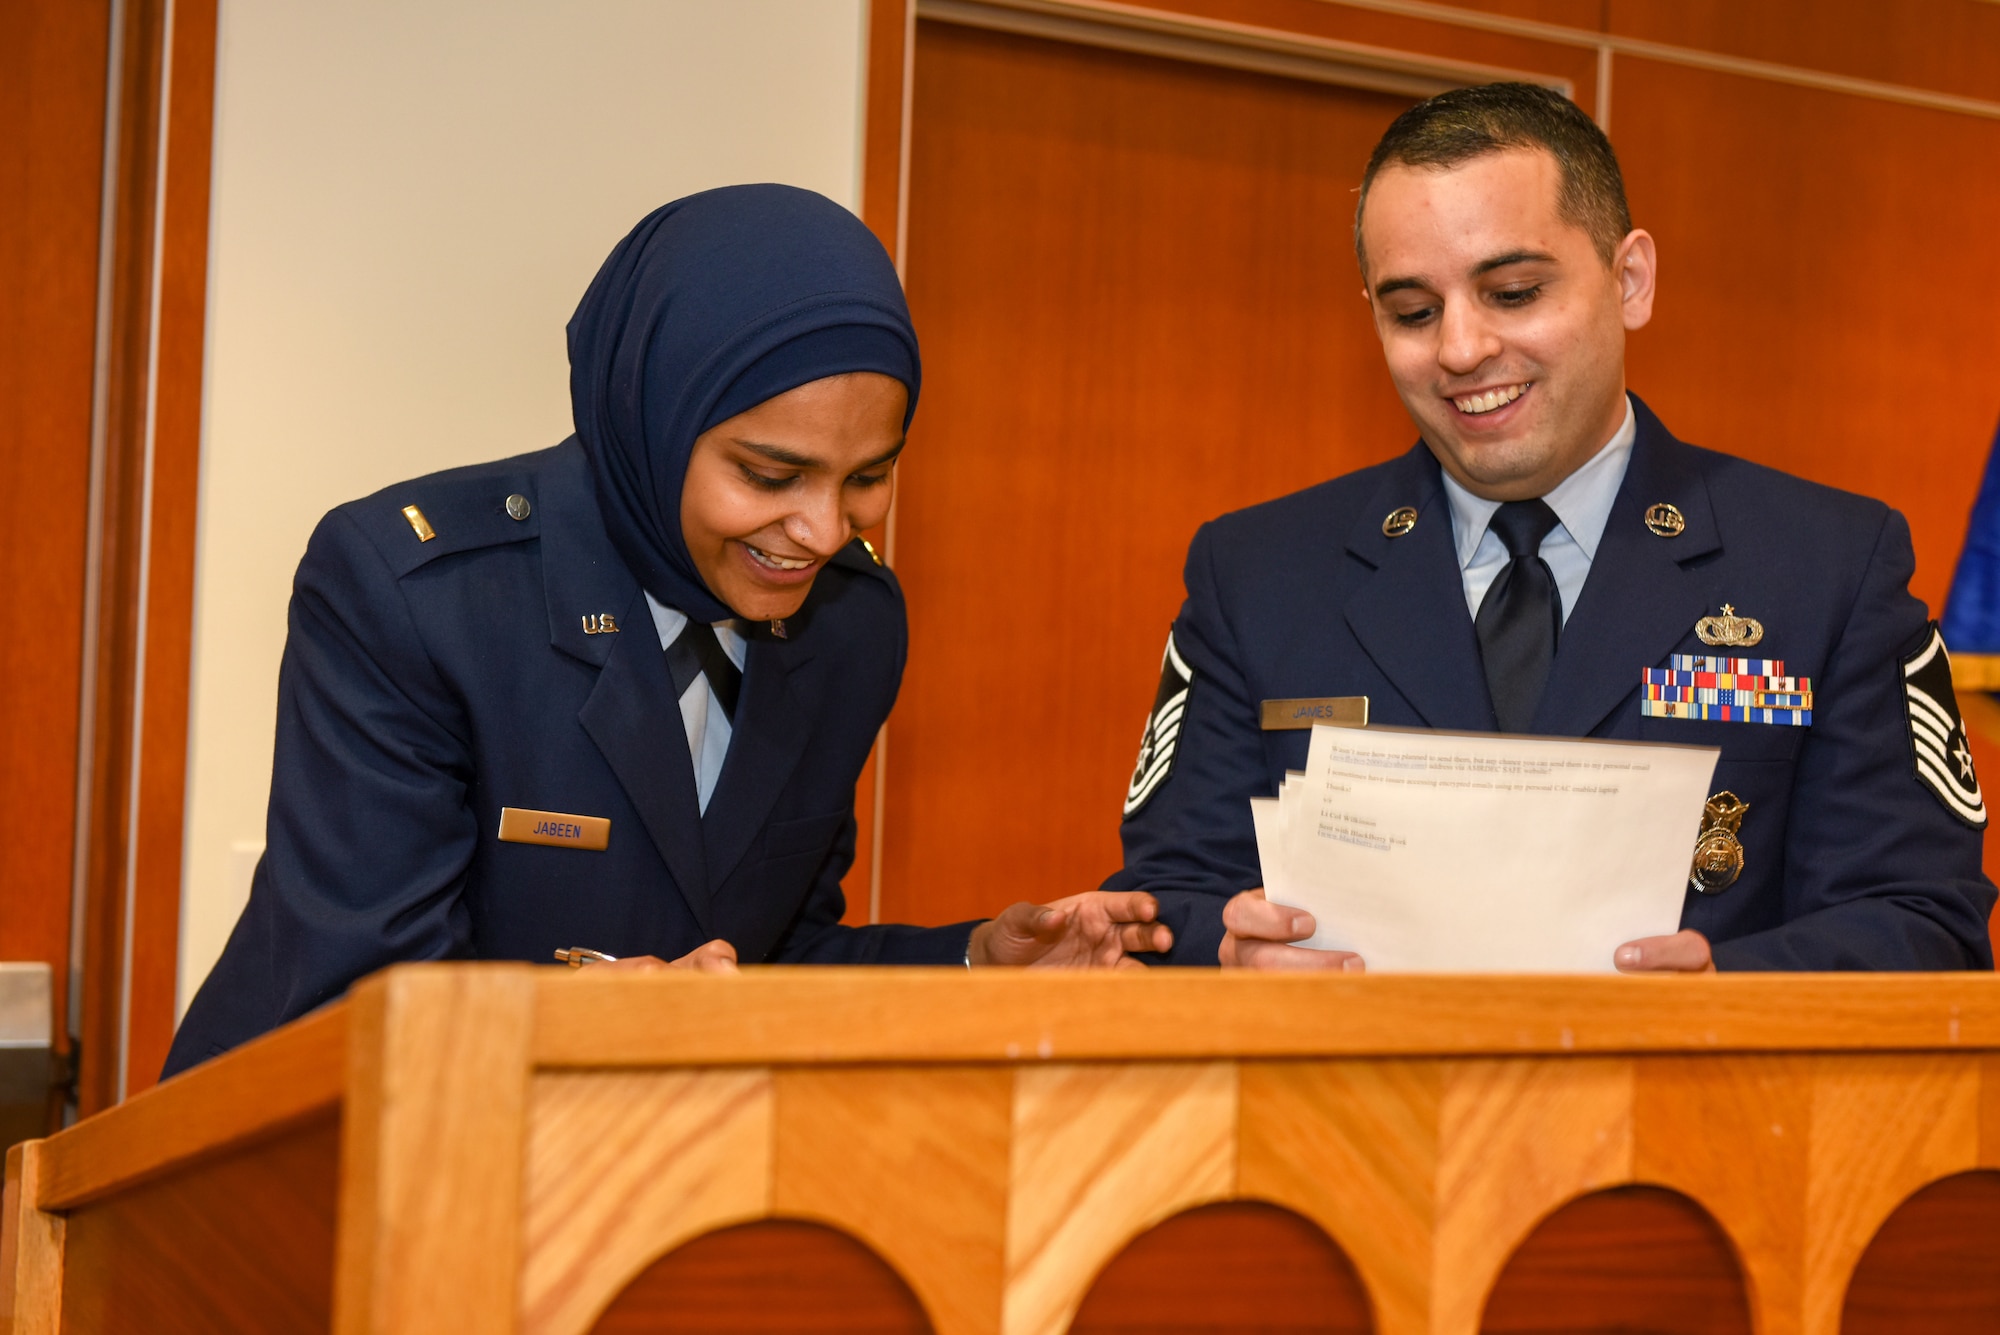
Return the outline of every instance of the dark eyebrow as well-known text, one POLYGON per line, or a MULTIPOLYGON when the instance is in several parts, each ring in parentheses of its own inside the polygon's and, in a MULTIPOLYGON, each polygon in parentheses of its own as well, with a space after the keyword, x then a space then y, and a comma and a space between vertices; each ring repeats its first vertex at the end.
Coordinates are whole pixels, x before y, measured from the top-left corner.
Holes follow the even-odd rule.
MULTIPOLYGON (((825 467, 822 460, 776 445, 736 438, 731 442, 782 466, 808 469, 825 467)), ((861 465, 857 472, 880 466, 896 459, 906 445, 906 438, 900 438, 892 448, 877 458, 861 465)))
POLYGON ((1534 262, 1555 263, 1557 259, 1553 255, 1541 252, 1525 251, 1515 251, 1487 259, 1475 265, 1472 272, 1476 276, 1483 275, 1496 269, 1517 264, 1534 262))
MULTIPOLYGON (((1529 251, 1514 251, 1483 260, 1473 267, 1472 276, 1482 276, 1494 270, 1522 263, 1556 263, 1556 257, 1548 253, 1529 251)), ((1429 290, 1431 286, 1423 280, 1413 276, 1404 276, 1384 280, 1374 288, 1374 294, 1379 299, 1398 291, 1414 289, 1429 290)))
POLYGON ((1428 290, 1428 284, 1415 277, 1398 277, 1385 280, 1374 288, 1374 292, 1378 299, 1398 291, 1411 289, 1428 290))

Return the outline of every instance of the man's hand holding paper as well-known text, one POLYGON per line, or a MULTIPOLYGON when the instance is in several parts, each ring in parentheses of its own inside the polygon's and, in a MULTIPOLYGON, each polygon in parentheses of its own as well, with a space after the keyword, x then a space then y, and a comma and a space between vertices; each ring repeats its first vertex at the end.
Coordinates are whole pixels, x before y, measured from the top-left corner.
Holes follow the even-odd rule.
POLYGON ((1389 729, 1356 729, 1314 728, 1305 772, 1287 775, 1279 797, 1251 801, 1266 887, 1233 900, 1225 914, 1224 964, 1355 969, 1551 972, 1708 968, 1707 942, 1696 932, 1676 932, 1687 883, 1687 861, 1718 752, 1707 748, 1389 729))

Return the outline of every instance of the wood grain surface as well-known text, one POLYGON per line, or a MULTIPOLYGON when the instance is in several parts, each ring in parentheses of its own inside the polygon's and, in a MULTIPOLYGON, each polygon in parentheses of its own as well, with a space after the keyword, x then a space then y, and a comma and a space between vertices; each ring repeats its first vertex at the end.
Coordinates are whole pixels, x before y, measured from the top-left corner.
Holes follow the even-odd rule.
POLYGON ((1314 1221, 1344 1252, 1366 1285, 1379 1335, 1429 1335, 1440 1120, 1445 1064, 1401 1059, 1330 1062, 1243 1062, 1239 1068, 1238 1190, 1242 1195, 1282 1203, 1314 1221))
POLYGON ((741 1068, 722 1071, 569 1072, 537 1076, 533 1086, 522 1216, 521 1335, 573 1335, 590 1329, 612 1300, 663 1254, 701 1233, 765 1215, 771 1198, 772 1082, 768 1071, 741 1068))
MULTIPOLYGON (((14 828, 36 834, 0 842, 0 959, 45 961, 54 970, 54 1015, 67 1016, 82 657, 97 272, 111 3, 107 0, 23 0, 0 7, 0 194, 0 303, 9 314, 0 323, 0 589, 0 682, 0 804, 14 828)), ((68 1025, 59 1023, 54 1038, 68 1050, 68 1025)))
POLYGON ((330 1115, 212 1160, 70 1211, 65 1227, 62 1329, 63 1335, 121 1335, 139 1330, 167 1335, 262 1335, 266 1332, 330 1331, 340 1124, 330 1115))
POLYGON ((1225 1057, 1835 1051, 1891 1048, 1964 1052, 2000 1047, 2000 975, 1701 975, 1681 977, 1548 976, 1507 979, 1448 975, 1310 976, 1186 970, 1105 973, 856 967, 837 970, 750 968, 728 978, 669 971, 630 979, 536 973, 535 1060, 545 1066, 873 1061, 1025 1061, 1225 1057))
POLYGON ((1760 1335, 1796 1335, 1802 1318, 1800 1285, 1805 1243, 1805 1196, 1813 1128, 1814 1059, 1791 1056, 1652 1056, 1635 1061, 1634 1176, 1640 1182, 1669 1187, 1701 1203, 1732 1240, 1756 1310, 1760 1335))
POLYGON ((69 1209, 190 1164, 339 1105, 348 1075, 349 1008, 346 1002, 336 1002, 134 1098, 103 1115, 88 1119, 42 1144, 38 1204, 45 1209, 69 1209))
POLYGON ((1800 1276, 1802 1320, 1807 1335, 1832 1335, 1837 1329, 1848 1279, 1869 1242, 1899 1204, 1929 1182, 1974 1167, 1978 1163, 1980 1072, 1978 1060, 1951 1056, 1881 1054, 1865 1060, 1848 1056, 1819 1058, 1814 1065, 1811 1150, 1805 1197, 1805 1254, 1800 1276))
POLYGON ((336 1269, 335 1330, 341 1335, 450 1330, 455 1335, 511 1335, 517 1328, 534 968, 526 965, 491 964, 458 969, 402 965, 366 978, 350 992, 336 1269))
POLYGON ((67 1220, 62 1214, 43 1212, 35 1207, 46 1141, 28 1141, 9 1148, 6 1153, 4 1191, 0 1191, 0 1206, 6 1216, 0 1222, 0 1319, 14 1335, 58 1335, 61 1325, 63 1255, 67 1220))
POLYGON ((1487 1296, 1505 1264, 1541 1218, 1574 1196, 1631 1180, 1633 1063, 1619 1058, 1457 1061, 1446 1066, 1439 1115, 1435 1240, 1431 1280, 1431 1326, 1438 1332, 1474 1331, 1487 1296))
POLYGON ((1346 1256, 1310 1220, 1280 1207, 1256 1201, 1229 1201, 1198 1207, 1172 1217, 1135 1238, 1096 1278, 1068 1329, 1071 1335, 1227 1335, 1248 1330, 1278 1335, 1369 1335, 1373 1330, 1367 1298, 1346 1256))
POLYGON ((895 1271, 859 1242, 834 1228, 807 1221, 773 1219, 740 1225, 699 1237, 648 1267, 621 1292, 591 1330, 596 1335, 927 1335, 933 1330, 917 1300, 895 1271))
POLYGON ((922 1068, 806 1068, 777 1073, 772 1208, 779 1215, 823 1221, 861 1240, 906 1279, 942 1335, 990 1335, 997 1330, 1004 1288, 1003 1254, 992 1243, 1006 1234, 1014 1076, 1006 1067, 941 1067, 922 1068))
POLYGON ((1235 1187, 1236 1073, 1232 1063, 1056 1065, 1022 1069, 1015 1078, 1010 1191, 1006 1228, 1006 1285, 1000 1329, 1007 1335, 1061 1335, 1094 1276, 1133 1236, 1183 1209, 1230 1195, 1235 1187))
POLYGON ((1698 1204, 1678 1193, 1655 1186, 1631 1185, 1585 1194, 1544 1219, 1512 1255, 1487 1300, 1477 1329, 1489 1335, 1552 1335, 1556 1332, 1631 1332, 1635 1335, 1751 1335, 1753 1325, 1745 1284, 1727 1236, 1698 1204))

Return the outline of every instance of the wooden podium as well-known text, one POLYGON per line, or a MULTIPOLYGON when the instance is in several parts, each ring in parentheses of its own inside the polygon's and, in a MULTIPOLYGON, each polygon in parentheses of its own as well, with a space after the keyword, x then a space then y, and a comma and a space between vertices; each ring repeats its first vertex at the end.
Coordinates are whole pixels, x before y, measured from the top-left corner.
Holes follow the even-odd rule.
POLYGON ((515 965, 401 966, 365 981, 346 1000, 9 1158, 0 1307, 17 1333, 309 1331, 548 1335, 665 1330, 1029 1332, 1252 1329, 1442 1335, 1535 1330, 1757 1331, 1761 1335, 2000 1330, 2000 1165, 2000 978, 1956 975, 1531 978, 1223 976, 1208 970, 1093 975, 925 970, 754 969, 734 978, 606 975, 515 965))

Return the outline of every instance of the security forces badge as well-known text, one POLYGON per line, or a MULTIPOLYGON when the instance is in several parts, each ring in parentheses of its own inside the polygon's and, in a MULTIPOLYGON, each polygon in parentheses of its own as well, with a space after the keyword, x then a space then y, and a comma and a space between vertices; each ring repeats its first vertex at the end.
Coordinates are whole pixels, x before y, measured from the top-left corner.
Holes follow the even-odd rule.
POLYGON ((1136 814, 1171 774, 1177 752, 1178 739, 1192 681, 1192 671, 1180 656, 1170 630, 1163 657, 1160 685, 1143 733, 1137 760, 1123 807, 1123 817, 1129 818, 1136 814))
POLYGON ((1974 768, 1966 729, 1954 697, 1948 653, 1935 621, 1916 651, 1902 660, 1903 685, 1915 777, 1933 791, 1948 811, 1973 829, 1984 829, 1988 816, 1974 768))

